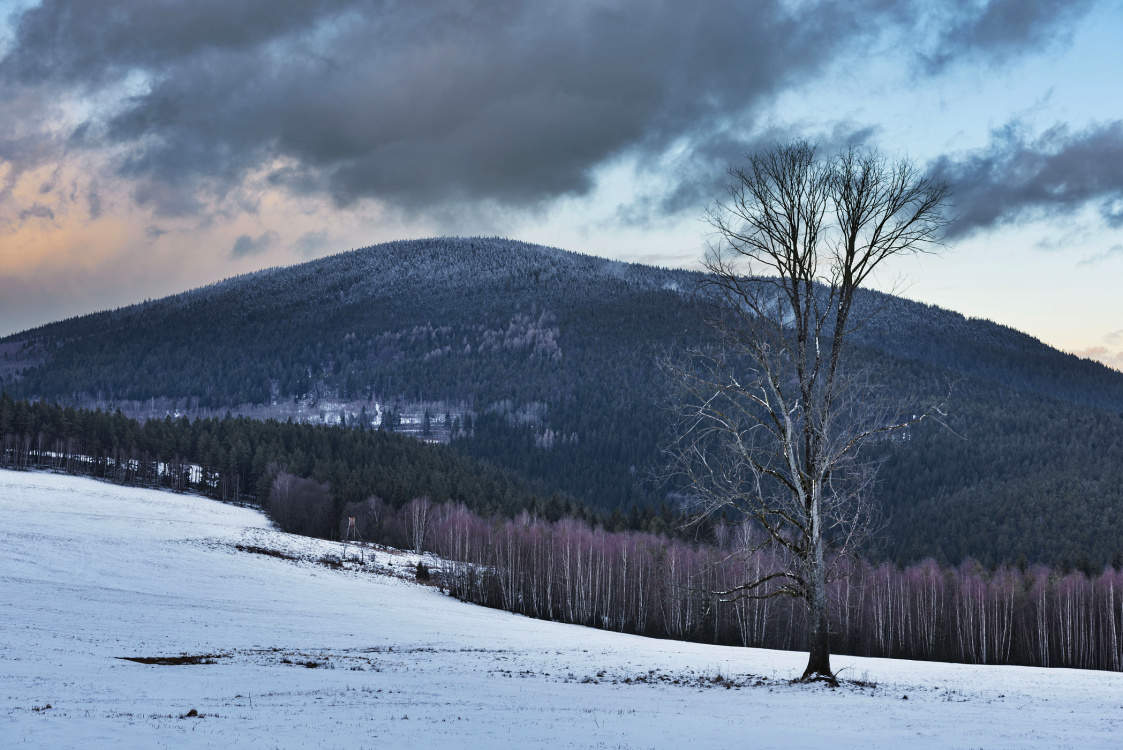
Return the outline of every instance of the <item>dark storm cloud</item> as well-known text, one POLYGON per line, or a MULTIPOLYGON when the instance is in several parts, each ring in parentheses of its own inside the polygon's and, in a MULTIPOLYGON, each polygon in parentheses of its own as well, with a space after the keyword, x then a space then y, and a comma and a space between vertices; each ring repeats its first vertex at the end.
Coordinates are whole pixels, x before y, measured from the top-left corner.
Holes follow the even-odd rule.
POLYGON ((117 143, 143 143, 122 166, 126 175, 158 175, 168 183, 199 172, 236 181, 245 169, 273 156, 289 157, 292 165, 273 174, 274 182, 302 191, 326 191, 341 205, 372 195, 409 208, 476 198, 517 206, 589 189, 593 167, 630 148, 657 151, 674 138, 762 99, 826 63, 846 40, 866 32, 853 14, 827 10, 811 21, 785 14, 779 3, 690 5, 678 3, 536 6, 479 2, 404 6, 367 6, 322 25, 319 35, 298 35, 251 48, 210 48, 178 59, 169 73, 156 75, 151 90, 106 122, 106 138, 117 143))
MULTIPOLYGON (((675 179, 669 182, 669 189, 657 194, 643 196, 632 203, 618 206, 615 219, 628 226, 646 226, 665 218, 679 218, 683 212, 695 212, 716 197, 722 196, 731 180, 728 170, 752 152, 775 143, 789 140, 794 134, 789 130, 774 127, 762 129, 749 140, 721 132, 696 139, 690 152, 672 167, 657 165, 654 169, 672 172, 675 179)), ((819 154, 828 155, 847 145, 868 145, 879 130, 874 126, 860 126, 850 122, 841 122, 824 131, 799 133, 814 144, 819 154)))
POLYGON ((239 258, 262 253, 269 249, 278 240, 278 235, 272 231, 268 231, 256 238, 249 235, 242 235, 237 238, 230 254, 232 258, 239 258))
POLYGON ((943 157, 934 164, 930 173, 951 184, 959 219, 951 226, 952 234, 961 235, 1003 224, 1042 216, 1071 214, 1090 204, 1095 206, 1107 224, 1113 227, 1123 226, 1123 120, 1074 132, 1062 125, 1055 126, 1036 138, 1029 137, 1022 126, 1015 122, 994 133, 990 144, 985 148, 958 158, 943 157))
MULTIPOLYGON (((910 39, 921 22, 939 52, 927 56, 934 69, 959 55, 1008 56, 1056 32, 1079 13, 1042 0, 963 2, 944 7, 932 20, 917 0, 856 0, 850 3, 629 0, 619 2, 521 3, 504 0, 456 0, 410 3, 345 0, 188 0, 153 3, 136 0, 49 0, 17 17, 12 47, 0 64, 0 77, 9 89, 75 92, 92 97, 130 85, 137 92, 71 134, 71 148, 113 148, 119 174, 134 181, 134 199, 164 217, 203 212, 208 195, 224 195, 268 164, 270 182, 296 192, 327 194, 341 207, 370 196, 415 211, 464 202, 520 207, 589 190, 594 168, 622 154, 654 161, 670 144, 685 141, 697 163, 728 163, 747 148, 741 137, 773 95, 810 78, 888 34, 910 39)), ((678 210, 708 193, 711 186, 695 166, 669 177, 674 184, 657 210, 678 210)))
POLYGON ((88 213, 91 218, 96 219, 101 215, 103 207, 98 184, 94 179, 89 185, 86 194, 88 213))
POLYGON ((55 212, 48 206, 36 202, 29 207, 21 211, 19 215, 20 222, 23 222, 33 218, 41 219, 50 221, 55 219, 55 212))
POLYGON ((932 51, 920 54, 929 73, 937 71, 955 61, 980 56, 995 62, 1004 62, 1030 48, 1045 48, 1068 41, 1073 22, 1083 16, 1094 5, 1093 0, 994 0, 981 4, 973 0, 955 0, 933 4, 935 14, 945 16, 945 22, 935 24, 936 32, 932 51))
POLYGON ((46 164, 56 163, 65 147, 64 140, 52 126, 52 120, 55 115, 54 97, 51 91, 31 90, 10 86, 0 88, 0 161, 7 169, 0 183, 0 200, 10 197, 12 189, 23 175, 46 164))
POLYGON ((132 70, 159 70, 205 51, 251 50, 290 34, 307 34, 322 17, 334 18, 349 6, 361 4, 355 0, 177 0, 153 3, 149 0, 108 0, 90 3, 84 0, 48 0, 21 13, 15 25, 16 50, 3 61, 3 74, 27 83, 58 82, 93 85, 132 70))

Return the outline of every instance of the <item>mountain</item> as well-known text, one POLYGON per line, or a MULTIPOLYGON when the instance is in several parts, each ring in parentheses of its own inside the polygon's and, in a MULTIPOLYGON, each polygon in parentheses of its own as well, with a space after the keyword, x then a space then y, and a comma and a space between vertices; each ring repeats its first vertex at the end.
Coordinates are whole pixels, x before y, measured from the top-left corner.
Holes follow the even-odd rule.
MULTIPOLYGON (((105 403, 134 409, 218 410, 327 419, 334 413, 369 425, 371 414, 429 436, 448 437, 461 451, 502 465, 605 509, 657 502, 666 492, 648 479, 668 416, 659 406, 665 390, 655 359, 672 347, 705 337, 691 296, 698 274, 614 261, 497 238, 445 238, 382 244, 286 268, 269 269, 159 300, 62 321, 0 339, 0 373, 5 391, 18 396, 105 403)), ((955 384, 948 428, 926 424, 900 443, 877 447, 885 456, 880 491, 888 522, 886 555, 906 561, 929 555, 953 562, 970 555, 987 562, 1019 559, 1071 565, 1102 565, 1123 549, 1123 423, 1123 373, 1062 353, 1016 330, 923 304, 866 291, 859 304, 873 318, 855 339, 858 357, 877 363, 889 387, 924 402, 955 384)))

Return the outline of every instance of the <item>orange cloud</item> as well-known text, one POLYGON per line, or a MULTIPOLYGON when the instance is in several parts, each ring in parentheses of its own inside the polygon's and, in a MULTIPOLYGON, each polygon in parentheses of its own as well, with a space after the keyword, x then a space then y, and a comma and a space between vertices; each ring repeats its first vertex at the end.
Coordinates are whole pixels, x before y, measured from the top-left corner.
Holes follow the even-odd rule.
POLYGON ((18 174, 0 196, 0 336, 63 318, 179 292, 263 267, 288 264, 387 240, 429 235, 433 227, 405 223, 374 204, 339 210, 326 198, 298 197, 267 184, 264 175, 255 175, 235 198, 210 198, 199 216, 159 217, 151 208, 135 204, 127 181, 117 180, 93 164, 67 161, 18 174), (253 253, 235 252, 242 237, 266 238, 253 253), (91 185, 97 190, 96 202, 90 200, 91 185), (252 209, 246 210, 247 195, 253 201, 252 209))

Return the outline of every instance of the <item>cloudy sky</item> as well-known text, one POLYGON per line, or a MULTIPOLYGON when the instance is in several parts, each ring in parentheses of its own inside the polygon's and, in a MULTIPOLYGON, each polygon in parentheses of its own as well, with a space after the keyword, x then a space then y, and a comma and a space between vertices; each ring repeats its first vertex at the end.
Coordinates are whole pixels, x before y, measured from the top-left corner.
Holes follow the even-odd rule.
POLYGON ((246 271, 295 262, 390 239, 448 234, 497 234, 628 260, 686 266, 697 263, 706 239, 700 211, 723 184, 724 168, 760 143, 809 136, 826 148, 857 141, 912 160, 952 184, 958 217, 946 253, 898 263, 878 280, 885 287, 903 284, 904 295, 1012 325, 1059 347, 1123 364, 1123 3, 1091 0, 774 0, 732 2, 432 0, 423 3, 356 0, 0 0, 0 335, 59 318, 171 293, 246 271))

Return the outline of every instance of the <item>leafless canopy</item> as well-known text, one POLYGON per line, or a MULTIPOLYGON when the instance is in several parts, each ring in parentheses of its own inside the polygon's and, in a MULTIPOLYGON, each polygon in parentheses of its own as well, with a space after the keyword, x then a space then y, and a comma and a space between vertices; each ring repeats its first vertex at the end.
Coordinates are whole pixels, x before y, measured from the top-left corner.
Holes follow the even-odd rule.
POLYGON ((941 243, 947 187, 926 177, 907 159, 890 160, 870 150, 851 148, 823 158, 810 143, 798 140, 749 155, 745 166, 731 169, 726 198, 713 202, 706 215, 715 239, 706 257, 705 297, 715 344, 665 364, 681 388, 678 430, 668 451, 675 471, 687 480, 690 492, 705 513, 730 508, 762 532, 763 544, 778 548, 789 565, 718 594, 726 598, 792 595, 808 604, 812 657, 805 678, 830 678, 825 589, 830 560, 849 550, 872 529, 870 490, 876 467, 859 459, 861 444, 934 415, 932 410, 904 420, 867 370, 847 368, 847 339, 869 316, 853 314, 856 291, 887 258, 931 250, 941 243))

